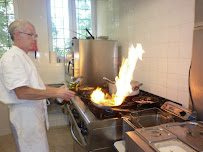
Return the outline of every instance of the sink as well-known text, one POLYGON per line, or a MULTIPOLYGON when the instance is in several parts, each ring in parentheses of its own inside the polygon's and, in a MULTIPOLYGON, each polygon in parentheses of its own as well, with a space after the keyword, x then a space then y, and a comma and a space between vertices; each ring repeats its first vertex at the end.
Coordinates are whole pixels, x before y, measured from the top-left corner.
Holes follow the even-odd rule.
POLYGON ((157 108, 152 108, 148 109, 142 110, 132 113, 130 116, 129 121, 138 128, 149 127, 155 126, 168 123, 177 122, 182 122, 183 120, 178 117, 175 116, 169 113, 157 108))

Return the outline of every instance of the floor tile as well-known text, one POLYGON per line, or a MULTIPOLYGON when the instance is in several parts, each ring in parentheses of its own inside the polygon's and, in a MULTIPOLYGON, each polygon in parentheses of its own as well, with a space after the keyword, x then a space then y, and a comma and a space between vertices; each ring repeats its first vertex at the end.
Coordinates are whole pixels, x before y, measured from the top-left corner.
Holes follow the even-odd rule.
MULTIPOLYGON (((70 133, 70 128, 67 126, 58 126, 56 127, 52 127, 47 131, 47 135, 50 151, 51 152, 73 152, 73 139, 70 133)), ((12 134, 8 134, 10 135, 6 135, 0 136, 0 152, 17 152, 16 149, 14 138, 12 134)))

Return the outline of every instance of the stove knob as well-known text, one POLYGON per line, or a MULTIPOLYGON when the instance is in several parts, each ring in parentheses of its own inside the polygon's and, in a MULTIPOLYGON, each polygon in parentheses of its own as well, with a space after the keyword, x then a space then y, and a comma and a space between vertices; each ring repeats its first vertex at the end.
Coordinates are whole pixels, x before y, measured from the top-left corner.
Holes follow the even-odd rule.
POLYGON ((66 104, 70 105, 71 104, 70 101, 71 100, 67 101, 66 100, 66 104))
POLYGON ((84 128, 84 122, 80 121, 79 123, 78 121, 78 127, 80 128, 84 128))
POLYGON ((81 132, 83 135, 87 135, 88 134, 88 130, 87 129, 83 129, 82 127, 81 132))
POLYGON ((186 114, 186 112, 184 111, 180 111, 182 112, 179 112, 181 116, 185 116, 186 114))
POLYGON ((79 118, 79 114, 77 113, 73 113, 74 118, 77 119, 79 118))
POLYGON ((76 109, 72 109, 72 113, 77 113, 77 110, 76 109))

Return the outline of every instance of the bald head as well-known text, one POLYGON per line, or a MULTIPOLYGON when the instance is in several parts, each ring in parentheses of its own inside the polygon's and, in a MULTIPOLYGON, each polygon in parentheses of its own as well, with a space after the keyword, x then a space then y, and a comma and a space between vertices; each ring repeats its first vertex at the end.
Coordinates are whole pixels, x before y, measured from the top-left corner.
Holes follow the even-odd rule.
POLYGON ((10 35, 12 40, 14 41, 14 34, 16 31, 16 30, 20 31, 24 31, 25 29, 25 25, 28 24, 30 25, 35 29, 33 25, 29 22, 25 20, 16 20, 10 24, 8 30, 8 31, 10 35))

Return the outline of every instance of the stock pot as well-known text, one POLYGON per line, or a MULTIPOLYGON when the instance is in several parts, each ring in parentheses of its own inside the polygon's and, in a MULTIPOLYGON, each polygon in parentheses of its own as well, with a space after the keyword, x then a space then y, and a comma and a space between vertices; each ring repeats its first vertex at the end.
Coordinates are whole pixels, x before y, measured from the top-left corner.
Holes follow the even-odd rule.
MULTIPOLYGON (((143 85, 144 84, 137 82, 139 81, 131 81, 132 90, 134 90, 127 96, 131 96, 138 95, 140 91, 139 87, 143 85)), ((115 81, 108 80, 106 77, 106 80, 104 76, 104 78, 102 78, 107 81, 109 90, 109 94, 116 94, 117 89, 116 86, 115 81)))

